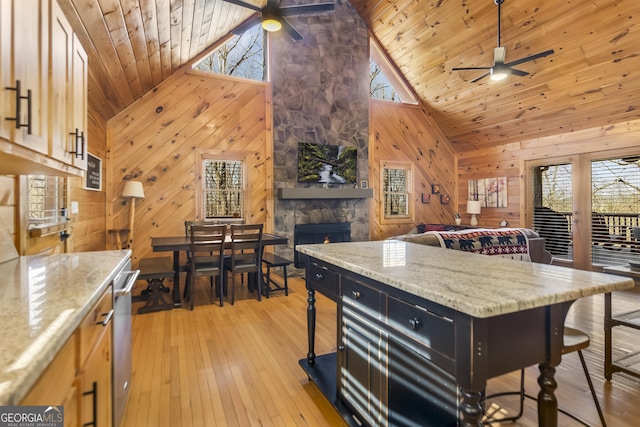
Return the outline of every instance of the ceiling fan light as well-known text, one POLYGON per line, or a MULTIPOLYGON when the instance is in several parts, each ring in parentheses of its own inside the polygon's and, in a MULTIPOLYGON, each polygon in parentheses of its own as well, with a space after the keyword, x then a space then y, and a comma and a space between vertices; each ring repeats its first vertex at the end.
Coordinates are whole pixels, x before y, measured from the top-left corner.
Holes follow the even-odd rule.
POLYGON ((265 18, 262 22, 262 26, 265 31, 274 32, 275 32, 279 31, 282 27, 282 26, 281 22, 276 19, 272 18, 265 18))
POLYGON ((492 67, 490 71, 491 73, 490 79, 493 81, 498 81, 503 80, 509 75, 508 70, 507 70, 502 67, 492 67))

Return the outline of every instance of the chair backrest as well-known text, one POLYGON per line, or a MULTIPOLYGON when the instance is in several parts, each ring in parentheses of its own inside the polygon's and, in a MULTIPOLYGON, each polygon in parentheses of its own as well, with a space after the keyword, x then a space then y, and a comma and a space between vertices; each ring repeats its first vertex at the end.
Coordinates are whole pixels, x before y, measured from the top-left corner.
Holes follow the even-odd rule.
POLYGON ((254 264, 257 266, 261 266, 263 224, 250 224, 238 225, 234 224, 230 226, 231 233, 232 259, 232 264, 240 263, 245 264, 254 264))
POLYGON ((190 239, 190 251, 193 257, 202 256, 217 256, 222 257, 224 252, 225 239, 227 229, 225 225, 193 224, 189 227, 190 239))

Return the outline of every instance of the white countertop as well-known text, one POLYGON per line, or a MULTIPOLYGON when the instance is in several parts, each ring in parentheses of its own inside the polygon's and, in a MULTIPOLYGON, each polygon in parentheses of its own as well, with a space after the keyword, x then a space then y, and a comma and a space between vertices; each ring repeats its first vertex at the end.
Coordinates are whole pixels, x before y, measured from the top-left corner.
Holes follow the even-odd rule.
POLYGON ((123 267, 132 254, 128 250, 74 253, 45 256, 24 256, 0 264, 0 367, 0 405, 14 405, 19 403, 96 302, 113 279, 115 274, 123 267))
POLYGON ((579 298, 634 287, 633 280, 625 277, 537 263, 520 261, 394 240, 379 241, 302 245, 295 246, 298 251, 323 261, 477 318, 484 318, 574 300, 579 298))

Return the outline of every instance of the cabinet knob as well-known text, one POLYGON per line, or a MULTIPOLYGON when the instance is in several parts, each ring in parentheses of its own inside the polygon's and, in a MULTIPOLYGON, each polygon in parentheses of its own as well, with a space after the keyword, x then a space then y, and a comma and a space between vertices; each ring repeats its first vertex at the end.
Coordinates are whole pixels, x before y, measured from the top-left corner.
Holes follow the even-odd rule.
POLYGON ((418 318, 409 319, 408 323, 411 330, 417 330, 421 323, 420 319, 418 318))
POLYGON ((361 295, 359 291, 354 291, 356 290, 352 291, 352 295, 355 300, 359 299, 361 295))
POLYGON ((318 273, 316 273, 316 279, 320 281, 320 280, 324 280, 322 279, 324 278, 322 274, 318 273))

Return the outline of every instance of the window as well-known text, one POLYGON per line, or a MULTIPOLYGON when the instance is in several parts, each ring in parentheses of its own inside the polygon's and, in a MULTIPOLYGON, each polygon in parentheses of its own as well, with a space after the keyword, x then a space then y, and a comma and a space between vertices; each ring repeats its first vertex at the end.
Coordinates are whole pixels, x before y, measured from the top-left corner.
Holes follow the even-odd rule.
POLYGON ((416 97, 405 82, 403 77, 397 68, 379 45, 376 40, 371 38, 370 41, 370 96, 373 98, 416 105, 418 103, 416 97))
POLYGON ((383 206, 382 210, 384 219, 401 220, 396 222, 407 222, 412 221, 413 209, 411 193, 412 185, 411 181, 412 177, 412 163, 399 163, 384 162, 382 169, 382 183, 383 195, 382 200, 383 206))
POLYGON ((193 65, 193 68, 202 71, 239 77, 262 81, 266 81, 266 58, 264 46, 266 36, 259 22, 257 24, 241 34, 236 34, 204 58, 193 65))
POLYGON ((30 225, 34 225, 49 224, 66 221, 67 192, 66 185, 66 179, 61 177, 41 175, 30 175, 27 177, 28 185, 28 220, 30 225))
POLYGON ((204 185, 203 194, 204 207, 203 205, 204 218, 242 217, 244 212, 244 198, 245 194, 244 173, 244 162, 240 160, 214 159, 204 159, 203 164, 203 181, 204 185))

